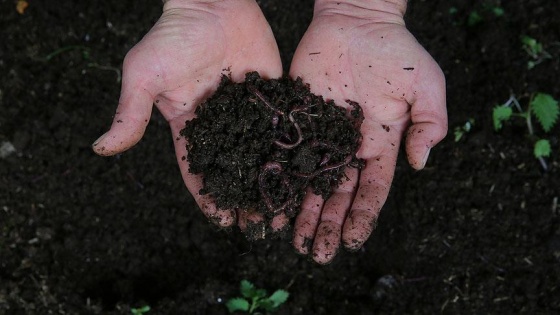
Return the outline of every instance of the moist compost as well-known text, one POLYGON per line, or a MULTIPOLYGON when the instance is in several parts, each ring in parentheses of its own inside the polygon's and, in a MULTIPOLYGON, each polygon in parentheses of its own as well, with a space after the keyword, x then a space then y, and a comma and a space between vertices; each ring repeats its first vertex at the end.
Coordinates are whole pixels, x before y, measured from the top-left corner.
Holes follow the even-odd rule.
POLYGON ((234 83, 229 77, 224 75, 217 91, 196 109, 196 118, 187 122, 181 133, 187 140, 189 171, 195 174, 203 174, 204 187, 199 194, 211 194, 219 209, 239 209, 262 212, 268 220, 284 212, 290 218, 296 215, 308 186, 316 193, 328 199, 333 188, 345 179, 344 170, 347 166, 359 167, 361 163, 355 154, 360 144, 361 135, 359 131, 363 115, 357 103, 348 100, 349 110, 338 106, 331 100, 326 101, 320 96, 314 95, 299 77, 295 81, 288 77, 279 79, 265 80, 256 72, 249 72, 243 83, 234 83))

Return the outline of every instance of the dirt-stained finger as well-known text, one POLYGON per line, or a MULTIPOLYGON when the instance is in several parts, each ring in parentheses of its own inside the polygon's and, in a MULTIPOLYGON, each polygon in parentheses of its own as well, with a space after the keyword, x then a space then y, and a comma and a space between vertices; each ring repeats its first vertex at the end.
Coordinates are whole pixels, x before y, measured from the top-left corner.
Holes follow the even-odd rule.
POLYGON ((344 229, 344 233, 342 237, 344 247, 349 251, 356 251, 360 249, 376 227, 377 217, 380 211, 376 212, 357 209, 353 209, 345 222, 344 229))
POLYGON ((314 240, 321 213, 321 210, 324 204, 322 196, 314 194, 311 189, 308 189, 305 197, 302 203, 300 212, 296 218, 294 227, 293 244, 294 247, 297 252, 303 255, 309 254, 314 240))
POLYGON ((264 216, 260 213, 254 210, 238 210, 238 225, 249 241, 253 241, 263 239, 266 237, 266 228, 264 216))
MULTIPOLYGON (((116 110, 110 130, 98 138, 92 145, 94 152, 102 156, 111 156, 127 150, 139 142, 143 135, 150 118, 153 100, 151 95, 145 91, 133 93, 123 90, 120 101, 116 110)), ((123 83, 123 87, 128 85, 123 83)))
POLYGON ((430 61, 415 85, 415 97, 409 100, 411 107, 411 113, 410 113, 412 125, 408 128, 406 139, 406 148, 408 161, 413 168, 418 170, 424 167, 428 158, 431 149, 447 135, 448 123, 446 105, 446 99, 445 78, 443 72, 432 58, 428 56, 430 61))
POLYGON ((214 224, 222 228, 234 226, 236 222, 236 211, 227 209, 226 210, 218 209, 215 204, 213 199, 208 195, 200 195, 199 193, 195 193, 193 196, 195 200, 199 206, 204 215, 214 224))
POLYGON ((341 227, 337 223, 329 221, 323 221, 319 226, 314 244, 313 245, 313 252, 312 257, 314 261, 318 263, 323 265, 328 264, 332 261, 338 252, 340 247, 341 237, 341 227))
POLYGON ((289 217, 283 212, 280 213, 274 217, 272 219, 270 223, 270 227, 273 233, 277 233, 282 231, 286 229, 288 227, 289 223, 289 217))
POLYGON ((340 246, 342 230, 342 226, 352 203, 358 182, 359 172, 357 168, 347 168, 345 171, 347 179, 343 179, 340 185, 334 190, 332 195, 326 202, 323 208, 321 216, 321 222, 318 228, 313 247, 313 258, 317 263, 324 264, 330 263, 336 255, 340 246))
POLYGON ((366 161, 366 166, 362 171, 360 179, 359 187, 356 193, 350 212, 347 217, 344 224, 342 239, 344 245, 347 250, 354 251, 359 249, 369 237, 373 230, 380 211, 386 201, 390 188, 394 173, 396 161, 396 151, 389 151, 389 154, 373 158, 366 161))

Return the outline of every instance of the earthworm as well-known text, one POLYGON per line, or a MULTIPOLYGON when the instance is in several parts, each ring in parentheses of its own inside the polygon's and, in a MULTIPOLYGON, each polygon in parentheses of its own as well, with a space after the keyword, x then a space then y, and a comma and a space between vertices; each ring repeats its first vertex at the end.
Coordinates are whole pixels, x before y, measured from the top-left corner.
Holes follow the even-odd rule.
POLYGON ((274 107, 264 96, 255 86, 251 85, 247 85, 247 89, 260 99, 264 104, 272 110, 278 115, 284 116, 286 114, 280 110, 274 107))
POLYGON ((286 174, 282 174, 282 184, 288 188, 288 198, 283 204, 278 207, 274 207, 272 199, 266 191, 266 174, 271 173, 274 175, 278 175, 282 173, 283 169, 282 165, 278 162, 269 161, 263 165, 261 173, 259 175, 259 189, 263 200, 266 206, 271 214, 275 215, 280 212, 283 211, 291 205, 293 201, 292 199, 293 191, 292 187, 289 182, 288 176, 286 174))
POLYGON ((294 176, 301 177, 309 179, 312 179, 324 172, 340 168, 349 165, 352 160, 352 156, 348 155, 343 161, 336 163, 328 165, 326 165, 319 169, 311 173, 293 173, 294 176))
POLYGON ((293 110, 289 115, 289 119, 295 127, 298 137, 298 138, 295 142, 291 144, 285 143, 279 140, 274 141, 275 144, 282 148, 287 149, 292 149, 299 145, 302 142, 303 138, 302 132, 301 128, 293 116, 293 110))

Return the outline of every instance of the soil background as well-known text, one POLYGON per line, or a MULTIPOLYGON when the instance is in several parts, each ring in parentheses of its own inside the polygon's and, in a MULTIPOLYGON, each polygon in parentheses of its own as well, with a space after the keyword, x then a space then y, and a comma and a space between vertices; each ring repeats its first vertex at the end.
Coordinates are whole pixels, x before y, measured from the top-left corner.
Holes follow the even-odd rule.
MULTIPOLYGON (((447 78, 450 133, 433 151, 425 171, 414 172, 400 155, 392 190, 373 235, 358 253, 341 252, 331 265, 321 267, 294 253, 289 243, 277 239, 249 244, 238 231, 220 231, 207 222, 184 187, 175 161, 169 127, 155 110, 145 136, 136 147, 114 158, 97 157, 89 146, 109 125, 120 93, 117 72, 127 51, 145 34, 161 14, 160 1, 31 1, 24 15, 17 14, 14 0, 0 0, 0 144, 11 143, 17 152, 0 159, 0 314, 130 314, 130 307, 151 306, 150 314, 227 314, 224 301, 238 295, 239 280, 247 279, 270 291, 285 287, 292 295, 278 314, 557 314, 560 310, 560 176, 560 126, 547 135, 554 149, 546 173, 532 156, 532 143, 522 122, 507 125, 502 133, 494 133, 491 118, 492 107, 507 100, 513 92, 525 106, 532 92, 545 92, 559 99, 560 41, 560 2, 547 0, 481 1, 410 1, 406 19, 409 29, 442 66, 447 78), (529 58, 518 39, 524 34, 536 38, 553 57, 528 71, 529 58), (474 118, 476 126, 460 141, 455 143, 452 129, 474 118), (467 26, 468 17, 476 9, 484 19, 474 26, 467 26), (501 5, 505 15, 498 17, 484 9, 489 5, 501 5), (61 48, 70 49, 48 60, 44 57, 61 48)), ((261 0, 261 5, 277 38, 286 70, 298 42, 312 17, 312 1, 261 0)))

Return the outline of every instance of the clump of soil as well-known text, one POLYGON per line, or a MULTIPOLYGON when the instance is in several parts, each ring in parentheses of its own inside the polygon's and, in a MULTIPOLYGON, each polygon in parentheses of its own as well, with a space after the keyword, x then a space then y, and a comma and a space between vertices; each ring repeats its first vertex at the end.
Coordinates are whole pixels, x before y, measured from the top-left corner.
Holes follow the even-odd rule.
POLYGON ((203 174, 204 186, 200 194, 211 194, 219 209, 242 209, 262 212, 268 220, 283 211, 289 218, 296 215, 307 187, 311 187, 315 193, 327 198, 334 187, 344 180, 344 170, 346 166, 359 167, 363 163, 354 156, 360 144, 361 136, 359 130, 363 117, 360 107, 355 102, 347 101, 351 109, 347 110, 310 92, 309 88, 300 78, 293 80, 287 77, 269 80, 262 79, 256 71, 246 74, 245 82, 235 83, 227 76, 223 76, 220 86, 214 94, 196 109, 196 118, 187 122, 181 133, 187 140, 188 158, 191 173, 203 174))

